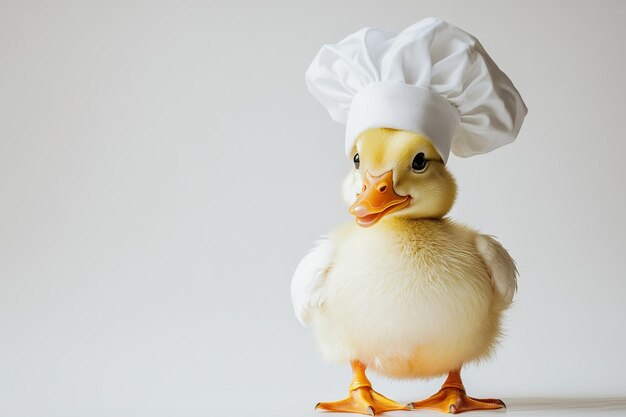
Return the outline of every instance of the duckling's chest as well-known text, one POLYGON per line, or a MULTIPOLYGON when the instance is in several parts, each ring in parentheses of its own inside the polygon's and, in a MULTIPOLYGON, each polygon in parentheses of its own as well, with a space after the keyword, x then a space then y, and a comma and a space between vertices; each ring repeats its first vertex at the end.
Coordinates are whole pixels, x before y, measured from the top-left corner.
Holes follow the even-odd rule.
POLYGON ((405 224, 378 225, 370 229, 354 228, 344 231, 340 239, 334 264, 325 284, 328 303, 341 303, 344 308, 362 309, 365 303, 370 307, 379 306, 390 314, 406 315, 408 311, 420 312, 424 310, 432 311, 457 305, 478 302, 486 302, 492 291, 484 264, 473 243, 474 233, 442 221, 425 221, 405 224))

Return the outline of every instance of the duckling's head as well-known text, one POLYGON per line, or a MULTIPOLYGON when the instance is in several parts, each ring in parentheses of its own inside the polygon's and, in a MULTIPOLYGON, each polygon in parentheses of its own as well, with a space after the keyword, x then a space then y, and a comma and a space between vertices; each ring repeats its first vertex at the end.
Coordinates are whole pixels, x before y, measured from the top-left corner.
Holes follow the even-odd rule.
POLYGON ((364 227, 372 226, 382 219, 391 217, 412 219, 427 218, 441 218, 452 208, 456 195, 456 185, 453 177, 446 167, 442 159, 430 140, 421 135, 406 131, 382 128, 368 129, 357 138, 352 154, 354 165, 353 169, 344 182, 343 189, 345 198, 351 206, 349 211, 356 216, 357 224, 364 227))

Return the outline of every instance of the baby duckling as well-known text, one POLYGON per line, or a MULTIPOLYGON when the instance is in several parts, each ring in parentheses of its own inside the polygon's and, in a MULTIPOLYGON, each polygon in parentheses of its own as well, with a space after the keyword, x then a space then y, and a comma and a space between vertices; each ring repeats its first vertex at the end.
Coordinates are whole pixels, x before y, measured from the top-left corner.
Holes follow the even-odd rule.
POLYGON ((311 325, 324 359, 339 363, 351 363, 354 374, 347 399, 320 403, 315 407, 322 410, 353 412, 373 415, 383 411, 427 408, 452 413, 481 409, 504 408, 504 402, 494 399, 478 399, 467 396, 460 377, 461 367, 465 364, 487 358, 492 354, 499 337, 502 313, 510 306, 516 287, 516 266, 506 250, 495 240, 445 217, 454 204, 456 193, 455 181, 429 138, 407 131, 382 128, 368 129, 357 138, 353 154, 354 168, 344 183, 344 193, 357 222, 344 225, 318 244, 298 265, 292 280, 292 298, 296 314, 301 323, 311 325), (374 391, 365 374, 366 367, 388 377, 410 379, 449 375, 440 391, 428 399, 406 405, 397 403, 374 391))

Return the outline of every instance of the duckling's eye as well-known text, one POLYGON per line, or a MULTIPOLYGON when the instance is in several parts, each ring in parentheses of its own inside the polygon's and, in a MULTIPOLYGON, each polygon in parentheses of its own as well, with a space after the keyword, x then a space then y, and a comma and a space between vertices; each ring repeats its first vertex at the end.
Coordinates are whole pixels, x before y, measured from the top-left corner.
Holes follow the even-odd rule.
POLYGON ((356 154, 355 154, 353 159, 355 167, 355 169, 359 169, 360 163, 360 158, 358 153, 356 154))
POLYGON ((427 166, 428 162, 428 161, 425 156, 424 153, 420 152, 414 158, 412 162, 412 169, 415 171, 419 172, 424 171, 427 166))

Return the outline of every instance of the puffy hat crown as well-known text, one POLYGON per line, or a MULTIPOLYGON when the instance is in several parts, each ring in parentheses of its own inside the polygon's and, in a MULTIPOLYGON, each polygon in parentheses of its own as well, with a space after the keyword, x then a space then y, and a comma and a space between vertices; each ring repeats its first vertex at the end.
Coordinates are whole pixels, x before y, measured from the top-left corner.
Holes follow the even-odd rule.
POLYGON ((336 44, 323 46, 306 72, 306 80, 309 90, 327 109, 332 119, 346 126, 345 149, 347 155, 351 155, 357 135, 368 129, 382 127, 412 131, 429 137, 445 163, 451 150, 458 156, 465 157, 488 152, 515 140, 527 111, 521 96, 507 76, 497 67, 476 38, 441 19, 425 18, 397 34, 372 28, 361 29, 336 44))

